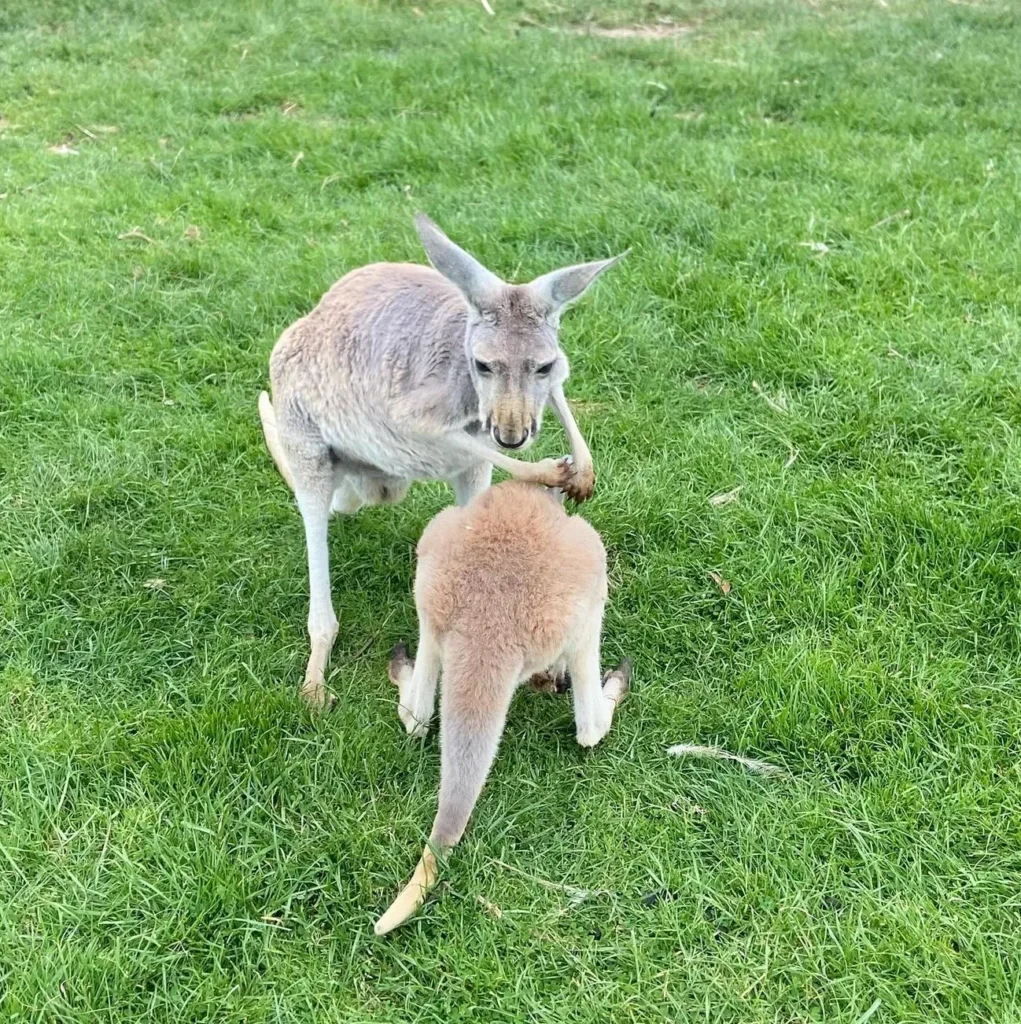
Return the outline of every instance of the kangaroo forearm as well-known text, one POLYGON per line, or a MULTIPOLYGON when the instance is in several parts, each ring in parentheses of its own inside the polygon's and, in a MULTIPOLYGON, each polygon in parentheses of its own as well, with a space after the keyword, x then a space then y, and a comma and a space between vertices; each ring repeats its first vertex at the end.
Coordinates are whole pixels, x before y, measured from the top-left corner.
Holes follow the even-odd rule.
POLYGON ((557 387, 551 392, 550 401, 555 413, 562 424, 569 443, 574 464, 578 471, 583 471, 591 467, 592 459, 588 446, 577 425, 572 412, 561 387, 557 387))
POLYGON ((534 482, 538 472, 536 463, 531 463, 506 456, 467 434, 456 436, 454 443, 462 450, 475 456, 481 461, 487 462, 520 480, 534 482))

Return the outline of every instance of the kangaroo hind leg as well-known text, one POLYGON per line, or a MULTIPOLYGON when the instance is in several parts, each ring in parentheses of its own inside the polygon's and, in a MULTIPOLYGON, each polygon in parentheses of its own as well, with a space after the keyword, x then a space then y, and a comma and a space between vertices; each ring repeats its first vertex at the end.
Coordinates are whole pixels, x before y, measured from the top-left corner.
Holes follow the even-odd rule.
POLYGON ((328 526, 332 493, 332 480, 325 478, 322 486, 315 488, 300 483, 296 496, 305 529, 309 576, 309 601, 308 630, 310 641, 310 654, 301 693, 308 704, 315 708, 322 708, 332 704, 325 682, 325 672, 338 629, 338 623, 332 604, 329 569, 328 526))
POLYGON ((329 451, 317 433, 284 420, 278 421, 280 450, 293 480, 296 501, 302 518, 306 542, 309 582, 308 630, 310 641, 310 654, 301 693, 309 705, 315 708, 322 708, 332 703, 325 685, 325 672, 338 629, 338 624, 332 603, 329 566, 328 529, 331 505, 337 482, 329 451))

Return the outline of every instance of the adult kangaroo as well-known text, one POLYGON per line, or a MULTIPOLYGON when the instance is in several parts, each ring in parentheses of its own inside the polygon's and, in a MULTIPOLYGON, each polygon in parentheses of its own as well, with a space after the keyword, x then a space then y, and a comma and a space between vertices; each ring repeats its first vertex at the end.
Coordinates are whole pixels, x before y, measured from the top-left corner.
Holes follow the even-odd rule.
POLYGON ((365 505, 399 502, 414 480, 443 479, 452 483, 458 505, 464 505, 489 486, 494 465, 519 480, 560 488, 578 502, 590 497, 595 482, 591 456, 563 394, 570 367, 558 341, 559 314, 620 257, 562 268, 522 285, 506 284, 453 242, 430 220, 420 213, 414 222, 432 266, 380 262, 355 269, 338 281, 311 312, 284 330, 269 359, 273 401, 265 391, 258 398, 266 443, 282 476, 294 492, 305 529, 310 591, 308 626, 311 650, 301 693, 311 706, 327 704, 325 671, 338 626, 331 599, 327 538, 330 511, 352 514, 365 505), (573 454, 570 459, 521 462, 500 451, 525 449, 538 433, 547 403, 562 422, 573 454))

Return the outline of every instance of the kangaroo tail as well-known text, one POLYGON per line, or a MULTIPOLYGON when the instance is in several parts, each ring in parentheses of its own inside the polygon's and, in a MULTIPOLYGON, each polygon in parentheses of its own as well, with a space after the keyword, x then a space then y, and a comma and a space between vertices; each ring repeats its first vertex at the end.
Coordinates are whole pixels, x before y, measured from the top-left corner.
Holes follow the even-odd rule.
POLYGON ((386 934, 410 918, 421 906, 430 890, 435 886, 438 878, 438 864, 436 856, 430 847, 426 846, 411 879, 405 886, 391 905, 374 925, 374 932, 378 937, 386 934))
POLYGON ((260 417, 267 446, 280 474, 293 492, 295 484, 280 442, 276 422, 275 413, 269 396, 266 391, 262 391, 259 396, 258 405, 260 417))
POLYGON ((455 670, 450 672, 445 658, 440 733, 441 757, 441 779, 438 808, 429 840, 412 878, 374 926, 375 935, 383 935, 400 925, 417 911, 438 879, 437 850, 442 854, 457 844, 463 833, 488 775, 499 745, 517 678, 515 672, 484 670, 476 662, 470 674, 455 670))

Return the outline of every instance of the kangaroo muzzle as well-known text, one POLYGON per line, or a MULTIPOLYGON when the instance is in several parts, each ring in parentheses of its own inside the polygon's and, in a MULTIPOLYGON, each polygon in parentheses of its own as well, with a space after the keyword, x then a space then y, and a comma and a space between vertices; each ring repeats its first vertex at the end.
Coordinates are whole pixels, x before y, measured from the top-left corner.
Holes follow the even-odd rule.
POLYGON ((535 436, 537 429, 536 419, 532 418, 529 422, 527 427, 517 425, 512 423, 503 425, 493 422, 490 427, 490 434, 493 440, 502 448, 511 450, 520 449, 535 436))

